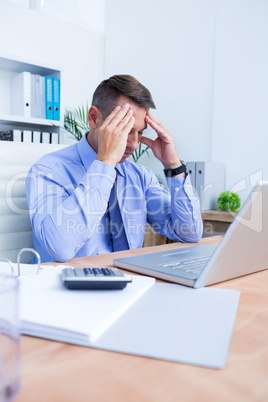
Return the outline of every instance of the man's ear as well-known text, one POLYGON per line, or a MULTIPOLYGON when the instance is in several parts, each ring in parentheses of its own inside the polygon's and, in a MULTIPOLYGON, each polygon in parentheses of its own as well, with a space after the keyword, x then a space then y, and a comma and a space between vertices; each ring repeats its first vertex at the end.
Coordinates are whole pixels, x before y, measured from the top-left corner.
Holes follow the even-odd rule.
POLYGON ((91 106, 88 112, 88 122, 91 129, 96 129, 97 127, 97 122, 100 118, 100 112, 97 107, 93 106, 91 106))

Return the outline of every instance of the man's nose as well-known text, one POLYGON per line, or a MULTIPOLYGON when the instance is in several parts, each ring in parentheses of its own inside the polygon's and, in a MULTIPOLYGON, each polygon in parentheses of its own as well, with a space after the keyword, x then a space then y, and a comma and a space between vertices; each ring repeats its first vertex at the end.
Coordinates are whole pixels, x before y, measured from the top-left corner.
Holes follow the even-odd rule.
POLYGON ((127 146, 134 150, 138 149, 139 145, 139 137, 138 133, 132 133, 130 134, 129 134, 127 142, 127 146))

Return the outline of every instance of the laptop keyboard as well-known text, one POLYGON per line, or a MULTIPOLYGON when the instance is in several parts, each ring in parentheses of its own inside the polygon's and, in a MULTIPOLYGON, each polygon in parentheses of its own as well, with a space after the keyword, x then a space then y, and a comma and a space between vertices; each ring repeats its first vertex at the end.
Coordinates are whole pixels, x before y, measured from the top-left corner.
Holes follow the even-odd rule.
POLYGON ((207 264, 211 257, 207 257, 203 258, 200 258, 191 260, 187 260, 178 262, 171 264, 164 264, 170 266, 170 268, 172 264, 172 269, 175 270, 177 269, 182 270, 185 272, 197 275, 201 273, 207 264))

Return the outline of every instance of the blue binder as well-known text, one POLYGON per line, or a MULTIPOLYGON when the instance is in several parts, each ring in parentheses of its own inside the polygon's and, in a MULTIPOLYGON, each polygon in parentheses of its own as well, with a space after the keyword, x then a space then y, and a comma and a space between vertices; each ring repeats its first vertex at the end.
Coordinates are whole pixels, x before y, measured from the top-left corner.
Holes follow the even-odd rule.
POLYGON ((53 78, 51 77, 45 77, 46 96, 46 119, 53 119, 53 78))
POLYGON ((53 78, 53 119, 56 120, 60 120, 60 80, 57 78, 53 78))

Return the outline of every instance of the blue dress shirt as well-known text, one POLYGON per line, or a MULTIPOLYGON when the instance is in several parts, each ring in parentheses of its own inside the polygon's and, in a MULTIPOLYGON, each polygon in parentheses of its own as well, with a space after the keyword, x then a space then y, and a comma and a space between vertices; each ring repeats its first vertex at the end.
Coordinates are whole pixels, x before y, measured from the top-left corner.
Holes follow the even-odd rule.
POLYGON ((133 163, 128 160, 121 164, 117 164, 115 169, 103 162, 96 160, 97 155, 88 143, 85 135, 79 142, 63 149, 44 156, 31 167, 26 182, 26 191, 33 233, 33 237, 35 248, 40 254, 42 262, 56 261, 65 262, 72 258, 111 252, 123 248, 130 249, 142 247, 147 222, 158 232, 176 241, 189 242, 196 242, 200 240, 203 228, 198 197, 193 191, 189 176, 184 179, 180 177, 166 178, 170 193, 164 190, 153 173, 141 165, 133 163), (113 186, 115 195, 111 196, 113 186), (120 245, 116 248, 117 239, 120 245))

